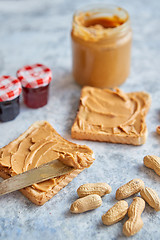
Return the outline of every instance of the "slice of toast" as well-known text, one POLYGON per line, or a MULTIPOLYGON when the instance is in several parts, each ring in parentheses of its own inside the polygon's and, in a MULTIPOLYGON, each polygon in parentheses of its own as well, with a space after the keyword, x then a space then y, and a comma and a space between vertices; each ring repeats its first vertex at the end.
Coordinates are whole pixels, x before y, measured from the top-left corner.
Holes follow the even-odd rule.
POLYGON ((72 138, 78 139, 118 143, 138 145, 144 144, 147 136, 147 129, 145 121, 145 117, 149 109, 151 101, 150 95, 145 92, 134 92, 126 94, 117 88, 113 90, 105 89, 100 89, 86 86, 82 89, 81 93, 79 110, 73 125, 71 131, 72 138))
POLYGON ((21 135, 15 140, 11 142, 7 145, 0 149, 0 177, 5 179, 15 175, 39 166, 55 159, 58 157, 64 164, 75 167, 71 173, 45 181, 41 183, 35 184, 20 190, 24 195, 34 203, 38 205, 42 205, 56 194, 71 181, 75 177, 82 171, 93 163, 94 160, 92 151, 88 146, 75 144, 64 139, 56 132, 48 122, 44 121, 39 121, 31 125, 30 128, 21 135))

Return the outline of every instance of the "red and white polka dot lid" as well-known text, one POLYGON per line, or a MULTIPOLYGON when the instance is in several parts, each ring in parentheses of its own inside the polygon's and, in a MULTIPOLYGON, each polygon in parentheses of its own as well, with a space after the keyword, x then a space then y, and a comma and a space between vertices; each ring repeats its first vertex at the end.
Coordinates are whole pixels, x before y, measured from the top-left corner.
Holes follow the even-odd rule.
POLYGON ((1 76, 0 79, 0 102, 12 100, 19 96, 22 90, 20 81, 17 78, 6 75, 7 76, 1 76))
POLYGON ((41 64, 34 64, 32 65, 27 65, 23 67, 17 71, 17 76, 19 80, 20 80, 23 87, 30 88, 36 88, 45 86, 49 84, 52 79, 52 73, 50 69, 46 66, 41 64))

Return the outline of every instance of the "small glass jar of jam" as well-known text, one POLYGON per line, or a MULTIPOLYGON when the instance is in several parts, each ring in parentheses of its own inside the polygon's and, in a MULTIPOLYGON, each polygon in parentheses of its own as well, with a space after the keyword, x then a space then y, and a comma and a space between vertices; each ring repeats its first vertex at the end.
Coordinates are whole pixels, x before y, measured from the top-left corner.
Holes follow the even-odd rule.
POLYGON ((83 86, 86 85, 103 88, 109 87, 114 87, 118 86, 124 82, 127 78, 129 74, 130 70, 131 47, 132 37, 132 32, 130 24, 130 19, 127 11, 121 8, 110 5, 105 5, 101 4, 97 6, 87 7, 76 12, 73 17, 73 21, 71 34, 72 42, 72 60, 73 76, 76 82, 83 86))
POLYGON ((0 121, 2 122, 6 122, 15 119, 19 112, 20 107, 19 106, 19 96, 22 90, 20 81, 17 79, 13 77, 9 76, 1 76, 0 79, 0 121))
POLYGON ((52 73, 50 69, 46 66, 41 64, 34 64, 32 65, 27 65, 17 71, 17 76, 21 82, 24 102, 29 108, 34 108, 34 109, 42 107, 46 105, 48 101, 49 89, 49 85, 52 79, 52 73))

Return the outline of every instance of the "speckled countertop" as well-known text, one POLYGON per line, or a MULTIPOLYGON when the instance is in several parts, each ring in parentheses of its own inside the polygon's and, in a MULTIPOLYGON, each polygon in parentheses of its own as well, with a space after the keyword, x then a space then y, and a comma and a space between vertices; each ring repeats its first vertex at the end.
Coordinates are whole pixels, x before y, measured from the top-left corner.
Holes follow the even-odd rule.
MULTIPOLYGON (((159 155, 160 149, 160 138, 155 131, 156 127, 160 122, 160 104, 159 100, 160 94, 159 74, 160 52, 160 29, 159 25, 160 17, 159 13, 160 1, 140 0, 135 0, 131 2, 126 0, 106 2, 117 4, 127 9, 131 16, 133 32, 133 40, 131 73, 126 83, 121 86, 122 90, 127 92, 144 90, 150 93, 152 98, 152 103, 151 108, 147 116, 148 136, 146 143, 142 146, 133 146, 85 141, 73 141, 82 144, 86 144, 93 149, 96 159, 93 165, 88 169, 84 171, 67 186, 43 206, 39 207, 33 204, 20 193, 16 192, 6 195, 0 198, 0 239, 9 239, 13 240, 22 239, 28 240, 33 239, 77 239, 125 239, 122 232, 122 226, 127 217, 119 223, 109 227, 103 225, 101 221, 101 217, 115 202, 115 191, 121 185, 134 178, 138 177, 145 181, 146 185, 154 188, 160 196, 160 178, 151 170, 143 166, 143 157, 148 154, 159 155), (94 211, 78 215, 74 215, 69 212, 70 204, 77 198, 76 191, 77 187, 86 182, 99 182, 105 181, 111 185, 113 190, 110 195, 103 197, 103 205, 94 211)), ((24 65, 38 62, 46 64, 52 69, 54 78, 50 91, 50 97, 48 105, 40 109, 34 110, 28 109, 21 99, 21 114, 13 121, 5 123, 0 123, 0 147, 5 145, 15 138, 27 128, 35 121, 44 119, 50 122, 54 127, 64 138, 71 140, 70 130, 75 117, 78 106, 80 93, 81 88, 74 82, 71 73, 71 59, 70 34, 72 15, 75 10, 87 2, 84 0, 75 1, 71 0, 30 0, 26 1, 4 0, 0 2, 0 75, 6 74, 15 75, 17 69, 24 65)), ((132 239, 160 239, 160 213, 157 213, 146 204, 146 207, 142 217, 144 222, 144 228, 136 235, 132 239)), ((88 0, 87 5, 93 1, 88 0)), ((128 204, 132 201, 129 197, 128 204)))

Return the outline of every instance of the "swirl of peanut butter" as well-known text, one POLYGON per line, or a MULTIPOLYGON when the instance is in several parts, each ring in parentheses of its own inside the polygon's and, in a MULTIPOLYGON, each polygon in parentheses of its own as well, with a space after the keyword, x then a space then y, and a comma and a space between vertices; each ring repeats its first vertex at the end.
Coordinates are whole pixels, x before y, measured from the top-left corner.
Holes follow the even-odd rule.
POLYGON ((112 134, 116 133, 121 135, 128 134, 135 134, 136 136, 140 136, 146 126, 143 119, 139 122, 139 117, 144 114, 146 107, 149 103, 148 98, 148 94, 143 92, 139 93, 135 93, 125 94, 118 88, 113 91, 108 89, 101 89, 89 87, 84 87, 82 91, 80 102, 81 102, 79 112, 76 121, 77 125, 82 131, 86 129, 91 132, 94 133, 102 132, 112 134))
POLYGON ((114 33, 112 29, 120 26, 126 22, 127 22, 128 18, 128 16, 127 14, 124 18, 120 18, 120 17, 116 15, 110 16, 101 16, 99 12, 99 15, 98 12, 80 12, 80 13, 74 16, 74 19, 72 27, 72 35, 73 35, 86 41, 92 41, 94 42, 99 40, 105 37, 107 37, 114 33))

